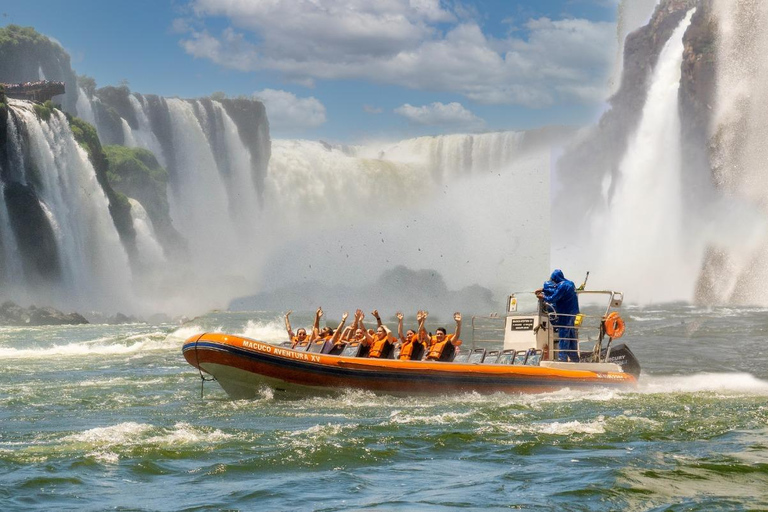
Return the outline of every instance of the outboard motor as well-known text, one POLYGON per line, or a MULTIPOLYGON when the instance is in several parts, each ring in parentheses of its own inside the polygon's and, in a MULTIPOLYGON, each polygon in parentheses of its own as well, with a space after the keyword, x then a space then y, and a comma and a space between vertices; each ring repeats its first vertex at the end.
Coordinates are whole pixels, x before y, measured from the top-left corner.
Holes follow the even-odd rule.
POLYGON ((610 352, 609 357, 605 360, 607 349, 603 348, 601 352, 601 359, 605 361, 618 364, 624 372, 632 375, 636 378, 639 378, 641 371, 640 363, 626 344, 618 344, 610 346, 610 352))

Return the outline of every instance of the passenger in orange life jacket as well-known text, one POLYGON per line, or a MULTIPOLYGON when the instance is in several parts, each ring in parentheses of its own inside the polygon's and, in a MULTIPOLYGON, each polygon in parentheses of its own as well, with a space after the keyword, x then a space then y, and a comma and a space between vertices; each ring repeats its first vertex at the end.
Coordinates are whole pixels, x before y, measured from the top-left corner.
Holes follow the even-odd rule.
POLYGON ((410 360, 417 354, 419 350, 424 350, 425 347, 419 339, 419 333, 427 334, 424 328, 424 322, 426 318, 425 312, 419 311, 417 313, 418 327, 417 332, 409 328, 404 336, 403 331, 403 320, 404 316, 401 312, 397 312, 398 324, 398 333, 401 348, 398 359, 403 360, 410 360))
POLYGON ((335 331, 329 339, 332 345, 336 345, 342 342, 343 336, 346 334, 348 337, 350 329, 348 328, 344 329, 344 325, 348 317, 348 312, 346 312, 342 315, 342 319, 335 331))
POLYGON ((377 320, 378 325, 372 337, 365 328, 363 322, 364 315, 361 312, 358 320, 360 327, 363 331, 365 339, 363 344, 370 347, 368 357, 377 358, 386 357, 391 349, 395 340, 391 335, 389 330, 382 324, 377 310, 374 310, 372 313, 377 320))
POLYGON ((325 340, 329 340, 333 336, 334 332, 332 328, 326 326, 322 328, 319 327, 320 319, 325 315, 321 307, 318 307, 315 318, 311 335, 310 336, 310 341, 315 341, 320 339, 325 340))
POLYGON ((291 327, 290 321, 289 317, 293 310, 289 310, 285 315, 285 326, 292 344, 290 348, 294 348, 297 344, 307 340, 307 333, 305 328, 299 328, 294 335, 294 333, 291 327))
POLYGON ((429 350, 425 359, 430 360, 451 360, 455 353, 457 347, 462 343, 460 339, 462 316, 458 311, 453 315, 456 322, 456 329, 454 334, 448 335, 445 328, 437 328, 435 336, 431 337, 429 350))

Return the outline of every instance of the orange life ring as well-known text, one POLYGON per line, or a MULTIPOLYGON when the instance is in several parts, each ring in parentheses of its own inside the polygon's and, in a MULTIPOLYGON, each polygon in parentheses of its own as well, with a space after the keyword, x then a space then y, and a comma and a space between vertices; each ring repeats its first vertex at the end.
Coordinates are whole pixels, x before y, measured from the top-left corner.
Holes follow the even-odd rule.
POLYGON ((623 320, 618 313, 614 311, 609 314, 604 320, 604 324, 605 332, 608 336, 614 339, 620 338, 624 334, 625 328, 625 324, 623 320))

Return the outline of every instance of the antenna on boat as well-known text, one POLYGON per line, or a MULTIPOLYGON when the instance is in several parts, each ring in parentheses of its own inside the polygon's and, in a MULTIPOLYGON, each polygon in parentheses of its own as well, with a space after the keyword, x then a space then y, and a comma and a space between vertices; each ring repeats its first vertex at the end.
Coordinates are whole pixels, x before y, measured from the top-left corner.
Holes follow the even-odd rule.
POLYGON ((588 271, 587 270, 585 278, 583 282, 577 289, 578 291, 582 291, 584 290, 588 280, 590 272, 588 271))

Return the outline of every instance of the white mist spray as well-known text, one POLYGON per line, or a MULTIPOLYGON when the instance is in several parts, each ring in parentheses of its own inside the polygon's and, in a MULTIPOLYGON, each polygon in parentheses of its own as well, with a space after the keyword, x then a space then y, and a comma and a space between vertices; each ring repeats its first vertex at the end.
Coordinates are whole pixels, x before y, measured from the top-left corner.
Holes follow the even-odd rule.
POLYGON ((768 180, 765 175, 768 162, 768 123, 768 97, 765 93, 768 82, 768 30, 768 3, 761 0, 715 0, 712 5, 718 22, 719 36, 717 42, 716 106, 712 124, 712 156, 715 180, 724 194, 737 204, 751 206, 760 213, 750 219, 736 224, 733 229, 721 230, 718 234, 718 249, 727 256, 720 266, 711 270, 715 275, 706 276, 717 284, 723 295, 715 299, 725 302, 768 304, 768 293, 764 284, 768 278, 768 238, 765 234, 765 224, 768 217, 768 180), (743 227, 757 224, 757 238, 743 227))

